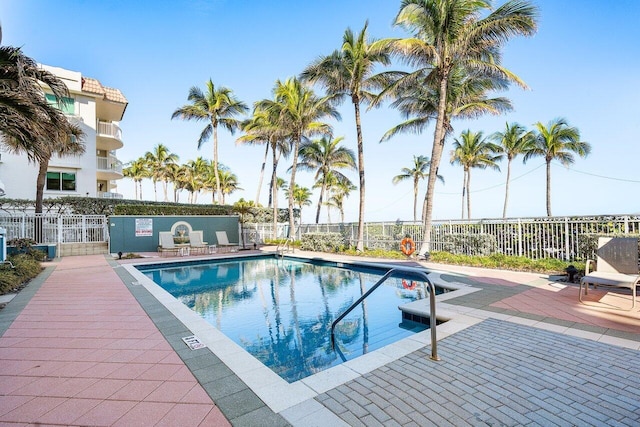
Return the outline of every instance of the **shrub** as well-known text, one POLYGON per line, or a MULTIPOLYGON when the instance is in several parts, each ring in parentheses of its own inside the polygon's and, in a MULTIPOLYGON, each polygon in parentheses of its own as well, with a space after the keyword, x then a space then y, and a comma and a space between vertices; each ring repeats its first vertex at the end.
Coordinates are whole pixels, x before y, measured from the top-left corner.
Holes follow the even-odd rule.
POLYGON ((0 265, 0 294, 5 294, 16 290, 36 276, 43 270, 39 262, 31 256, 27 254, 14 254, 6 258, 13 265, 13 269, 8 263, 0 265))
POLYGON ((341 250, 345 247, 345 242, 341 233, 307 233, 302 235, 300 246, 300 249, 305 250, 323 252, 336 252, 341 250))
POLYGON ((494 235, 483 233, 479 234, 457 233, 449 233, 442 236, 444 250, 453 254, 476 255, 482 255, 487 256, 495 252, 497 247, 496 239, 494 235))

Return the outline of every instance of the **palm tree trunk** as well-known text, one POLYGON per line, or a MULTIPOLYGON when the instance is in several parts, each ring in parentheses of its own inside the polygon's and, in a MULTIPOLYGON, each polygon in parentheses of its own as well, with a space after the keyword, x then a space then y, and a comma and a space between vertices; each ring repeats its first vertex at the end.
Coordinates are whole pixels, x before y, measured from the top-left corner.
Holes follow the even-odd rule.
POLYGON ((293 157, 293 162, 291 170, 291 176, 289 188, 288 206, 289 212, 289 233, 288 237, 294 238, 295 234, 294 226, 295 228, 294 213, 293 209, 294 207, 294 201, 293 196, 295 185, 295 178, 297 166, 297 162, 299 153, 299 148, 301 137, 303 135, 297 135, 295 139, 293 157))
POLYGON ((547 216, 551 217, 552 216, 551 209, 551 160, 547 160, 546 163, 546 200, 547 216))
POLYGON ((267 143, 262 165, 259 179, 257 192, 255 202, 256 206, 260 205, 259 204, 260 193, 264 175, 269 148, 270 145, 267 143))
POLYGON ((431 245, 431 233, 434 193, 437 174, 443 151, 446 133, 445 125, 446 107, 446 97, 448 82, 448 75, 446 72, 442 77, 440 84, 440 97, 438 107, 438 112, 434 136, 428 180, 427 191, 425 197, 425 217, 423 222, 424 236, 419 255, 423 256, 430 251, 431 245))
POLYGON ((135 179, 134 181, 135 198, 137 201, 138 199, 138 183, 135 179))
POLYGON ((358 161, 359 185, 360 189, 359 194, 358 232, 357 239, 356 250, 360 252, 364 250, 364 219, 365 197, 365 176, 363 139, 362 135, 359 102, 357 99, 352 99, 354 105, 357 137, 358 161))
POLYGON ((462 191, 461 210, 461 219, 464 219, 464 209, 466 192, 466 188, 467 172, 465 169, 463 172, 463 184, 462 191))
POLYGON ((467 198, 467 217, 470 221, 471 217, 471 212, 470 191, 470 168, 467 172, 466 188, 467 198))
MULTIPOLYGON (((49 158, 44 158, 39 161, 39 166, 36 184, 36 192, 35 209, 35 213, 43 213, 43 203, 44 189, 46 181, 46 176, 49 162, 49 158)), ((41 240, 36 239, 40 244, 41 240)))
MULTIPOLYGON (((222 204, 222 195, 220 189, 220 180, 218 168, 218 142, 217 129, 217 125, 213 123, 212 119, 213 133, 214 140, 213 147, 213 153, 214 171, 216 186, 216 193, 218 197, 218 201, 222 204)), ((212 198, 214 197, 212 194, 212 198)))
POLYGON ((319 219, 324 195, 326 190, 326 180, 323 176, 323 182, 321 187, 321 191, 319 197, 315 222, 317 224, 319 223, 319 219))
POLYGON ((505 197, 504 205, 503 210, 503 219, 507 218, 506 217, 507 208, 509 191, 510 178, 511 168, 511 159, 508 159, 507 174, 506 180, 505 197))
POLYGON ((157 195, 157 181, 155 180, 153 180, 154 194, 154 201, 158 202, 157 195))
POLYGON ((277 233, 278 212, 277 205, 277 188, 276 184, 277 176, 277 166, 278 160, 275 145, 273 148, 273 167, 270 187, 269 204, 271 207, 273 202, 273 237, 274 241, 277 237, 277 233))
POLYGON ((163 191, 164 201, 167 202, 168 202, 168 194, 167 192, 168 182, 165 180, 162 181, 163 185, 163 191))
POLYGON ((414 197, 413 212, 413 216, 414 222, 417 222, 417 208, 418 190, 418 178, 414 179, 414 197))

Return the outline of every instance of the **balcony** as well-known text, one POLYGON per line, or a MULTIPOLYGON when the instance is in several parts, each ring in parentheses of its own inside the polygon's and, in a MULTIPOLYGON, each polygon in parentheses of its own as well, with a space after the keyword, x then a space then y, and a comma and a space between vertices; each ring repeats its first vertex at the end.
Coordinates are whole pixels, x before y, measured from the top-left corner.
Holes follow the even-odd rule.
POLYGON ((119 126, 114 123, 101 121, 99 120, 97 124, 97 135, 96 147, 99 149, 103 149, 108 151, 115 150, 123 147, 122 136, 122 132, 119 126))
POLYGON ((122 163, 113 156, 109 156, 107 157, 96 157, 96 178, 99 180, 115 180, 123 178, 123 167, 122 163))
POLYGON ((98 192, 97 195, 98 198, 115 199, 123 199, 123 195, 119 193, 109 192, 98 192))

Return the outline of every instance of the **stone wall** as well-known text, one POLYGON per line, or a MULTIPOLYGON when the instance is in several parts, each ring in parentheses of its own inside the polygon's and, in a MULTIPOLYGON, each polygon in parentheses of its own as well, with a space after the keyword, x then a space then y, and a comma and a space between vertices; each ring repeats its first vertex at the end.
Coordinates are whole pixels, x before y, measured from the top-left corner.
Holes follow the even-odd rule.
POLYGON ((63 257, 66 256, 85 255, 108 254, 108 242, 97 242, 95 243, 63 243, 59 245, 60 251, 59 256, 63 257))

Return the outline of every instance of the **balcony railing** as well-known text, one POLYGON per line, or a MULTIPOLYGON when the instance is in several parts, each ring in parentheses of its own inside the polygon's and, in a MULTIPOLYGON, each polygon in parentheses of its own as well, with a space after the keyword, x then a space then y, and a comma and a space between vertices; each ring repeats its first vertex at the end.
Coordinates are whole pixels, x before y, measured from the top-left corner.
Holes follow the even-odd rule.
POLYGON ((115 124, 110 122, 98 121, 98 126, 97 131, 98 135, 110 137, 118 140, 122 142, 122 132, 119 126, 115 124))
POLYGON ((123 195, 119 193, 109 192, 98 192, 97 195, 98 198, 115 199, 123 199, 123 195))
POLYGON ((118 160, 113 157, 96 157, 97 164, 96 165, 97 170, 117 172, 117 173, 122 174, 123 164, 118 160))

